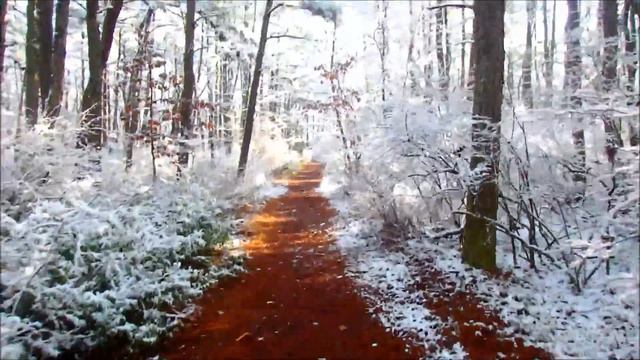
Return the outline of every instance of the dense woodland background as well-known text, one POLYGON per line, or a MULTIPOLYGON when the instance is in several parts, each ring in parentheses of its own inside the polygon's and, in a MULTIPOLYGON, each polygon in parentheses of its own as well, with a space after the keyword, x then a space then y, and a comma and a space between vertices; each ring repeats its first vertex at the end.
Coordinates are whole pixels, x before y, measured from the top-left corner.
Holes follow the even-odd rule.
POLYGON ((153 343, 194 309, 190 301, 223 274, 239 271, 241 262, 231 254, 223 265, 209 266, 201 251, 236 239, 234 209, 247 202, 257 202, 274 192, 270 181, 273 171, 311 157, 326 164, 326 180, 321 187, 340 212, 338 225, 353 238, 367 239, 382 228, 393 228, 399 239, 419 239, 421 245, 411 251, 460 254, 464 263, 478 269, 510 271, 517 280, 508 288, 528 299, 526 316, 511 304, 501 309, 557 356, 638 357, 638 317, 639 86, 638 65, 640 5, 637 0, 563 1, 377 1, 373 2, 245 1, 2 0, 1 106, 2 144, 2 247, 1 274, 2 357, 9 359, 28 354, 47 358, 64 352, 81 353, 120 336, 140 345, 153 343), (550 318, 549 309, 569 310, 586 304, 600 310, 576 319, 550 318), (543 292, 561 299, 535 297, 543 292), (533 326, 535 317, 549 320, 533 326))

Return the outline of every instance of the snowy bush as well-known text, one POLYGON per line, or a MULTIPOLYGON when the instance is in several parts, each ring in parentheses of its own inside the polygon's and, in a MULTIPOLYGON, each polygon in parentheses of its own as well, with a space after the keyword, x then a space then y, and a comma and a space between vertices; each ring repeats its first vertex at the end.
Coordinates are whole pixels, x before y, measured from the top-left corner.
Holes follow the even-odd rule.
POLYGON ((220 171, 215 175, 198 165, 197 160, 209 154, 198 154, 193 168, 176 181, 175 168, 167 159, 159 159, 159 178, 153 183, 146 154, 141 154, 129 175, 123 172, 122 152, 116 146, 101 153, 101 172, 92 171, 86 151, 74 148, 75 137, 59 131, 40 129, 36 132, 25 133, 13 147, 15 153, 3 152, 1 234, 2 247, 1 274, 2 357, 9 359, 22 352, 43 357, 57 356, 61 351, 83 352, 117 337, 136 344, 150 344, 169 331, 194 309, 189 301, 222 276, 241 270, 239 259, 227 258, 218 267, 211 264, 211 249, 226 242, 234 226, 230 211, 237 202, 257 200, 262 194, 256 191, 268 185, 268 171, 287 162, 289 158, 265 150, 259 151, 247 180, 239 183, 223 180, 235 176, 235 162, 225 158, 215 162, 220 171))

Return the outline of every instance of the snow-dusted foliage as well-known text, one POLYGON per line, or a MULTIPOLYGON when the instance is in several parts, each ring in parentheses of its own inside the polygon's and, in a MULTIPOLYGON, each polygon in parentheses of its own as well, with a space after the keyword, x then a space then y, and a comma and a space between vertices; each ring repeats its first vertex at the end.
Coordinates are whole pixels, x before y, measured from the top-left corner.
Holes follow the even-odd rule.
POLYGON ((239 259, 224 257, 218 265, 211 265, 212 249, 226 243, 234 227, 232 209, 246 201, 254 201, 269 192, 268 171, 290 160, 282 155, 286 148, 270 142, 276 152, 262 152, 259 139, 255 159, 245 181, 236 184, 230 180, 235 176, 235 158, 225 158, 198 166, 199 157, 208 157, 208 153, 196 154, 194 167, 179 180, 175 180, 175 167, 165 158, 158 161, 158 180, 153 182, 149 163, 139 158, 129 175, 122 170, 122 150, 115 148, 103 152, 101 158, 102 172, 93 171, 85 150, 75 149, 75 138, 55 130, 39 129, 23 134, 15 145, 3 140, 2 203, 2 246, 1 305, 3 358, 14 358, 17 349, 44 357, 54 356, 62 350, 82 351, 113 338, 124 337, 135 343, 152 343, 161 335, 168 333, 179 321, 193 310, 188 301, 220 277, 241 270, 239 259), (216 168, 215 172, 205 171, 203 166, 216 168))

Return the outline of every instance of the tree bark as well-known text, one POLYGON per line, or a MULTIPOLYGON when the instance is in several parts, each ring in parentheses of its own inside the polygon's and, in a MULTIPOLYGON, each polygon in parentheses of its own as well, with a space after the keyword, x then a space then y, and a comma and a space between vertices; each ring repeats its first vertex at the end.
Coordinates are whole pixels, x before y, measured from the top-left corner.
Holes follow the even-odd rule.
POLYGON ((546 98, 547 106, 552 106, 553 90, 553 70, 555 46, 555 17, 556 1, 554 0, 553 3, 553 9, 551 34, 551 38, 549 38, 549 30, 547 5, 547 1, 543 1, 543 15, 544 37, 544 54, 543 77, 545 81, 545 86, 547 93, 546 98))
POLYGON ((55 117, 59 116, 64 87, 65 64, 66 52, 66 42, 70 0, 59 0, 56 4, 55 29, 52 58, 52 82, 49 96, 47 100, 47 117, 51 118, 50 128, 55 126, 55 117))
POLYGON ((261 33, 252 80, 248 102, 247 113, 238 168, 238 177, 243 177, 246 167, 252 134, 255 114, 258 90, 260 82, 260 78, 262 70, 262 64, 264 56, 268 32, 269 21, 273 4, 273 0, 266 0, 265 9, 262 21, 261 29, 261 33))
POLYGON ((180 174, 182 168, 186 168, 188 164, 189 153, 187 147, 186 141, 191 137, 192 127, 191 117, 195 78, 193 66, 195 19, 195 14, 196 4, 195 0, 187 0, 187 9, 185 23, 185 48, 183 60, 184 84, 180 100, 180 109, 179 107, 180 121, 181 148, 178 158, 178 174, 180 174))
POLYGON ((526 5, 527 7, 527 17, 526 44, 522 68, 522 95, 525 106, 530 109, 533 108, 532 74, 532 60, 533 56, 532 51, 532 42, 535 20, 535 7, 536 3, 535 0, 529 0, 526 5))
POLYGON ((98 1, 92 0, 87 0, 86 3, 87 14, 86 18, 88 51, 89 61, 89 79, 83 94, 82 101, 82 105, 83 117, 81 123, 83 129, 80 133, 78 140, 78 147, 85 147, 89 145, 99 150, 102 146, 103 132, 102 109, 102 76, 108 59, 116 23, 118 17, 123 4, 122 0, 112 0, 111 6, 106 12, 103 24, 102 38, 100 32, 97 16, 99 5, 98 1))
POLYGON ((36 2, 30 0, 27 4, 27 28, 25 50, 26 65, 25 72, 25 99, 24 103, 25 109, 25 116, 27 128, 32 128, 37 123, 39 106, 39 83, 40 83, 38 70, 39 58, 40 56, 38 46, 38 27, 36 13, 36 2))
MULTIPOLYGON (((445 95, 448 88, 448 82, 449 82, 447 70, 447 63, 445 51, 445 43, 443 27, 445 26, 446 7, 441 7, 436 10, 436 53, 438 62, 439 82, 439 90, 445 95)), ((438 0, 438 4, 442 2, 442 0, 438 0)))
POLYGON ((153 16, 153 9, 149 8, 142 22, 138 27, 138 48, 135 56, 132 60, 128 91, 124 114, 125 115, 126 149, 125 170, 129 170, 132 165, 133 147, 138 129, 140 106, 139 107, 143 69, 146 64, 145 56, 148 52, 149 27, 153 16))
POLYGON ((222 63, 221 67, 222 71, 221 76, 222 98, 221 110, 223 121, 223 140, 225 145, 226 153, 230 155, 232 148, 233 140, 233 136, 231 128, 232 124, 232 112, 233 108, 232 105, 234 88, 233 90, 234 68, 232 64, 232 57, 230 53, 226 52, 222 57, 222 63))
MULTIPOLYGON (((565 28, 565 36, 567 49, 565 55, 565 73, 564 84, 565 94, 568 95, 568 105, 570 109, 577 110, 582 106, 581 98, 576 94, 581 86, 582 62, 581 55, 580 34, 577 32, 580 27, 580 12, 578 0, 567 0, 568 9, 567 22, 565 28)), ((574 114, 577 125, 574 127, 572 135, 576 153, 575 167, 573 170, 573 180, 577 183, 584 185, 586 181, 586 155, 584 131, 581 115, 574 114)))
MULTIPOLYGON (((4 1, 0 2, 0 88, 2 88, 4 76, 4 56, 6 44, 6 32, 7 22, 5 21, 6 15, 8 8, 8 1, 4 1)), ((0 106, 2 105, 0 96, 0 106)))
MULTIPOLYGON (((631 0, 625 0, 623 10, 623 25, 625 45, 625 55, 633 59, 626 67, 627 82, 625 87, 628 99, 627 104, 632 105, 638 101, 638 95, 635 89, 635 80, 638 67, 638 55, 636 51, 636 43, 638 34, 638 30, 636 26, 636 13, 640 18, 640 6, 631 0)), ((640 133, 636 125, 633 121, 629 123, 629 142, 631 146, 638 146, 640 143, 640 133)))
MULTIPOLYGON (((618 46, 617 9, 617 1, 601 0, 601 22, 605 44, 603 54, 602 73, 604 93, 610 93, 618 86, 618 79, 616 70, 617 66, 618 46)), ((620 132, 615 123, 614 119, 607 113, 603 114, 604 128, 607 137, 605 149, 608 159, 613 167, 616 154, 619 147, 623 146, 620 132)))
POLYGON ((465 75, 466 71, 465 67, 466 53, 465 55, 466 47, 466 30, 465 11, 465 7, 461 8, 462 27, 461 31, 462 35, 461 50, 461 61, 460 82, 460 86, 464 88, 465 84, 465 75))
POLYGON ((465 262, 474 267, 487 270, 494 270, 496 266, 496 228, 494 223, 496 219, 498 206, 498 179, 500 148, 500 129, 503 79, 504 75, 504 23, 505 1, 474 1, 474 26, 473 35, 477 51, 475 62, 477 79, 474 89, 473 110, 472 141, 473 154, 470 163, 471 169, 478 173, 478 177, 468 191, 466 202, 467 211, 470 215, 466 215, 463 237, 462 257, 465 262))
POLYGON ((51 86, 51 64, 52 42, 53 36, 52 32, 53 4, 53 0, 38 0, 36 3, 36 7, 38 27, 38 32, 39 62, 38 73, 40 85, 40 105, 44 111, 51 86))

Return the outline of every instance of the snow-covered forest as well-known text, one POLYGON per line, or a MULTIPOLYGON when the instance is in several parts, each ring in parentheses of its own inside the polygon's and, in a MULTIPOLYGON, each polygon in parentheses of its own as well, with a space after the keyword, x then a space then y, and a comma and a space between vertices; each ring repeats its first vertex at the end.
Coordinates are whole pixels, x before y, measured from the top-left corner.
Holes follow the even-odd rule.
POLYGON ((555 358, 640 359, 640 241, 639 0, 387 0, 365 1, 295 0, 228 1, 164 0, 1 0, 1 116, 0 343, 2 359, 84 359, 361 358, 540 359, 555 358))

